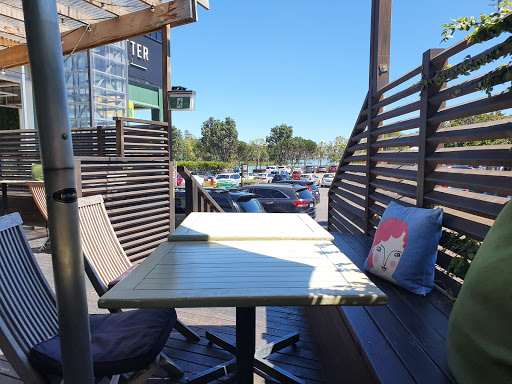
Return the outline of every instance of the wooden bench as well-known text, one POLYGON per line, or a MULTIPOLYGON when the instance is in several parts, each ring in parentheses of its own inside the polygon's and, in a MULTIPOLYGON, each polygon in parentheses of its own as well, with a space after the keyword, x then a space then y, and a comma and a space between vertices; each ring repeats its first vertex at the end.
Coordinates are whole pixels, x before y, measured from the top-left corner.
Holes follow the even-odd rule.
MULTIPOLYGON (((387 306, 367 307, 343 307, 311 308, 309 313, 312 325, 320 344, 325 374, 329 383, 338 383, 342 381, 348 383, 454 383, 445 357, 445 342, 447 334, 448 320, 453 302, 444 292, 435 288, 425 297, 416 295, 369 273, 365 274, 389 297, 387 306)), ((335 245, 362 270, 372 244, 372 239, 361 234, 333 233, 335 245)))

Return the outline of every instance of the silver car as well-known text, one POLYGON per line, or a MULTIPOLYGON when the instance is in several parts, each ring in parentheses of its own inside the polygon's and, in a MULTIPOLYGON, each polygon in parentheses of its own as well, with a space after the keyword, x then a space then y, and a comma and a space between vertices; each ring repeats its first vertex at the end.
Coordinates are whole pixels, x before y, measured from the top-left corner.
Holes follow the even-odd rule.
POLYGON ((328 173, 324 174, 320 182, 320 187, 330 187, 335 176, 335 174, 333 173, 328 173))
POLYGON ((320 180, 318 176, 317 176, 313 173, 307 173, 300 175, 300 177, 301 180, 312 181, 318 186, 320 182, 320 180))

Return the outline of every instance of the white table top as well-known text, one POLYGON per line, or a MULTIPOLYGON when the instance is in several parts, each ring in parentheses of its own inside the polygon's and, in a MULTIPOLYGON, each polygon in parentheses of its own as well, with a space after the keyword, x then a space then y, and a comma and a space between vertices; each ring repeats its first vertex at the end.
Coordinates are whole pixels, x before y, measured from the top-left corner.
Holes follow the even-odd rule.
POLYGON ((194 212, 189 214, 177 229, 168 237, 169 241, 205 241, 228 240, 309 240, 332 241, 334 237, 306 214, 284 213, 218 213, 194 212))
POLYGON ((227 241, 167 242, 160 245, 138 268, 99 299, 99 308, 155 308, 178 307, 228 307, 298 305, 374 305, 386 303, 386 297, 331 241, 227 241))

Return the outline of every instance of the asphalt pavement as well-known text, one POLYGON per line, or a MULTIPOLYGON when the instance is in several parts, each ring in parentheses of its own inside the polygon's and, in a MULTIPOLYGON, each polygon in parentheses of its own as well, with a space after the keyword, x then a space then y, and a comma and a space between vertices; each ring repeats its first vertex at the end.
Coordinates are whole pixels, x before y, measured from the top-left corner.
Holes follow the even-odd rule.
POLYGON ((320 199, 320 203, 316 205, 317 211, 316 221, 326 229, 327 229, 327 220, 328 202, 328 198, 327 196, 329 188, 325 187, 321 188, 322 187, 318 187, 319 189, 321 198, 320 199))

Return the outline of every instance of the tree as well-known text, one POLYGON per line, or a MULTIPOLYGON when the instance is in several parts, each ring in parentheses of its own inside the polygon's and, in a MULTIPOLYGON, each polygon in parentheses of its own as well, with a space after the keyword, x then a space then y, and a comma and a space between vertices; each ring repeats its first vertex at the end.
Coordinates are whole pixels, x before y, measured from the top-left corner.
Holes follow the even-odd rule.
POLYGON ((184 160, 185 144, 181 131, 178 129, 173 125, 171 129, 172 129, 172 146, 173 156, 175 160, 179 161, 184 160))
POLYGON ((286 159, 286 152, 289 151, 290 146, 290 142, 286 140, 292 139, 293 131, 293 127, 284 124, 272 128, 270 136, 267 136, 266 141, 268 144, 268 148, 270 160, 277 162, 279 164, 283 164, 286 159))
POLYGON ((301 156, 304 162, 304 166, 306 166, 306 161, 308 160, 312 160, 316 151, 317 147, 317 145, 314 141, 310 140, 302 139, 300 150, 301 156))
POLYGON ((235 121, 229 117, 226 117, 224 123, 219 120, 214 120, 212 116, 210 119, 204 122, 201 129, 202 136, 200 139, 203 149, 203 155, 209 160, 214 160, 226 162, 230 161, 233 156, 235 156, 238 142, 238 134, 235 121))
POLYGON ((327 155, 328 161, 332 163, 336 163, 340 161, 348 142, 344 137, 340 136, 337 136, 334 141, 329 142, 326 153, 327 155))
POLYGON ((326 156, 327 147, 327 143, 323 140, 317 143, 317 148, 315 152, 316 158, 318 159, 320 167, 322 165, 322 161, 326 156))
POLYGON ((199 160, 199 156, 197 156, 201 154, 200 148, 197 147, 200 143, 198 138, 193 135, 188 132, 190 131, 185 130, 183 140, 184 145, 183 146, 183 156, 182 161, 192 161, 199 160))
POLYGON ((268 160, 268 156, 267 145, 264 139, 257 139, 249 141, 249 144, 251 156, 251 159, 256 161, 257 163, 257 168, 260 168, 260 161, 263 160, 268 160))
MULTIPOLYGON (((499 120, 509 119, 512 116, 506 115, 500 111, 471 116, 466 117, 449 121, 446 125, 451 127, 482 123, 499 120)), ((508 144, 512 144, 512 139, 497 139, 495 140, 490 140, 463 142, 457 142, 449 143, 445 144, 445 147, 457 147, 472 146, 491 145, 508 144)))
POLYGON ((249 145, 243 141, 238 141, 237 149, 236 153, 237 161, 240 168, 241 164, 249 161, 250 157, 251 154, 249 145))

